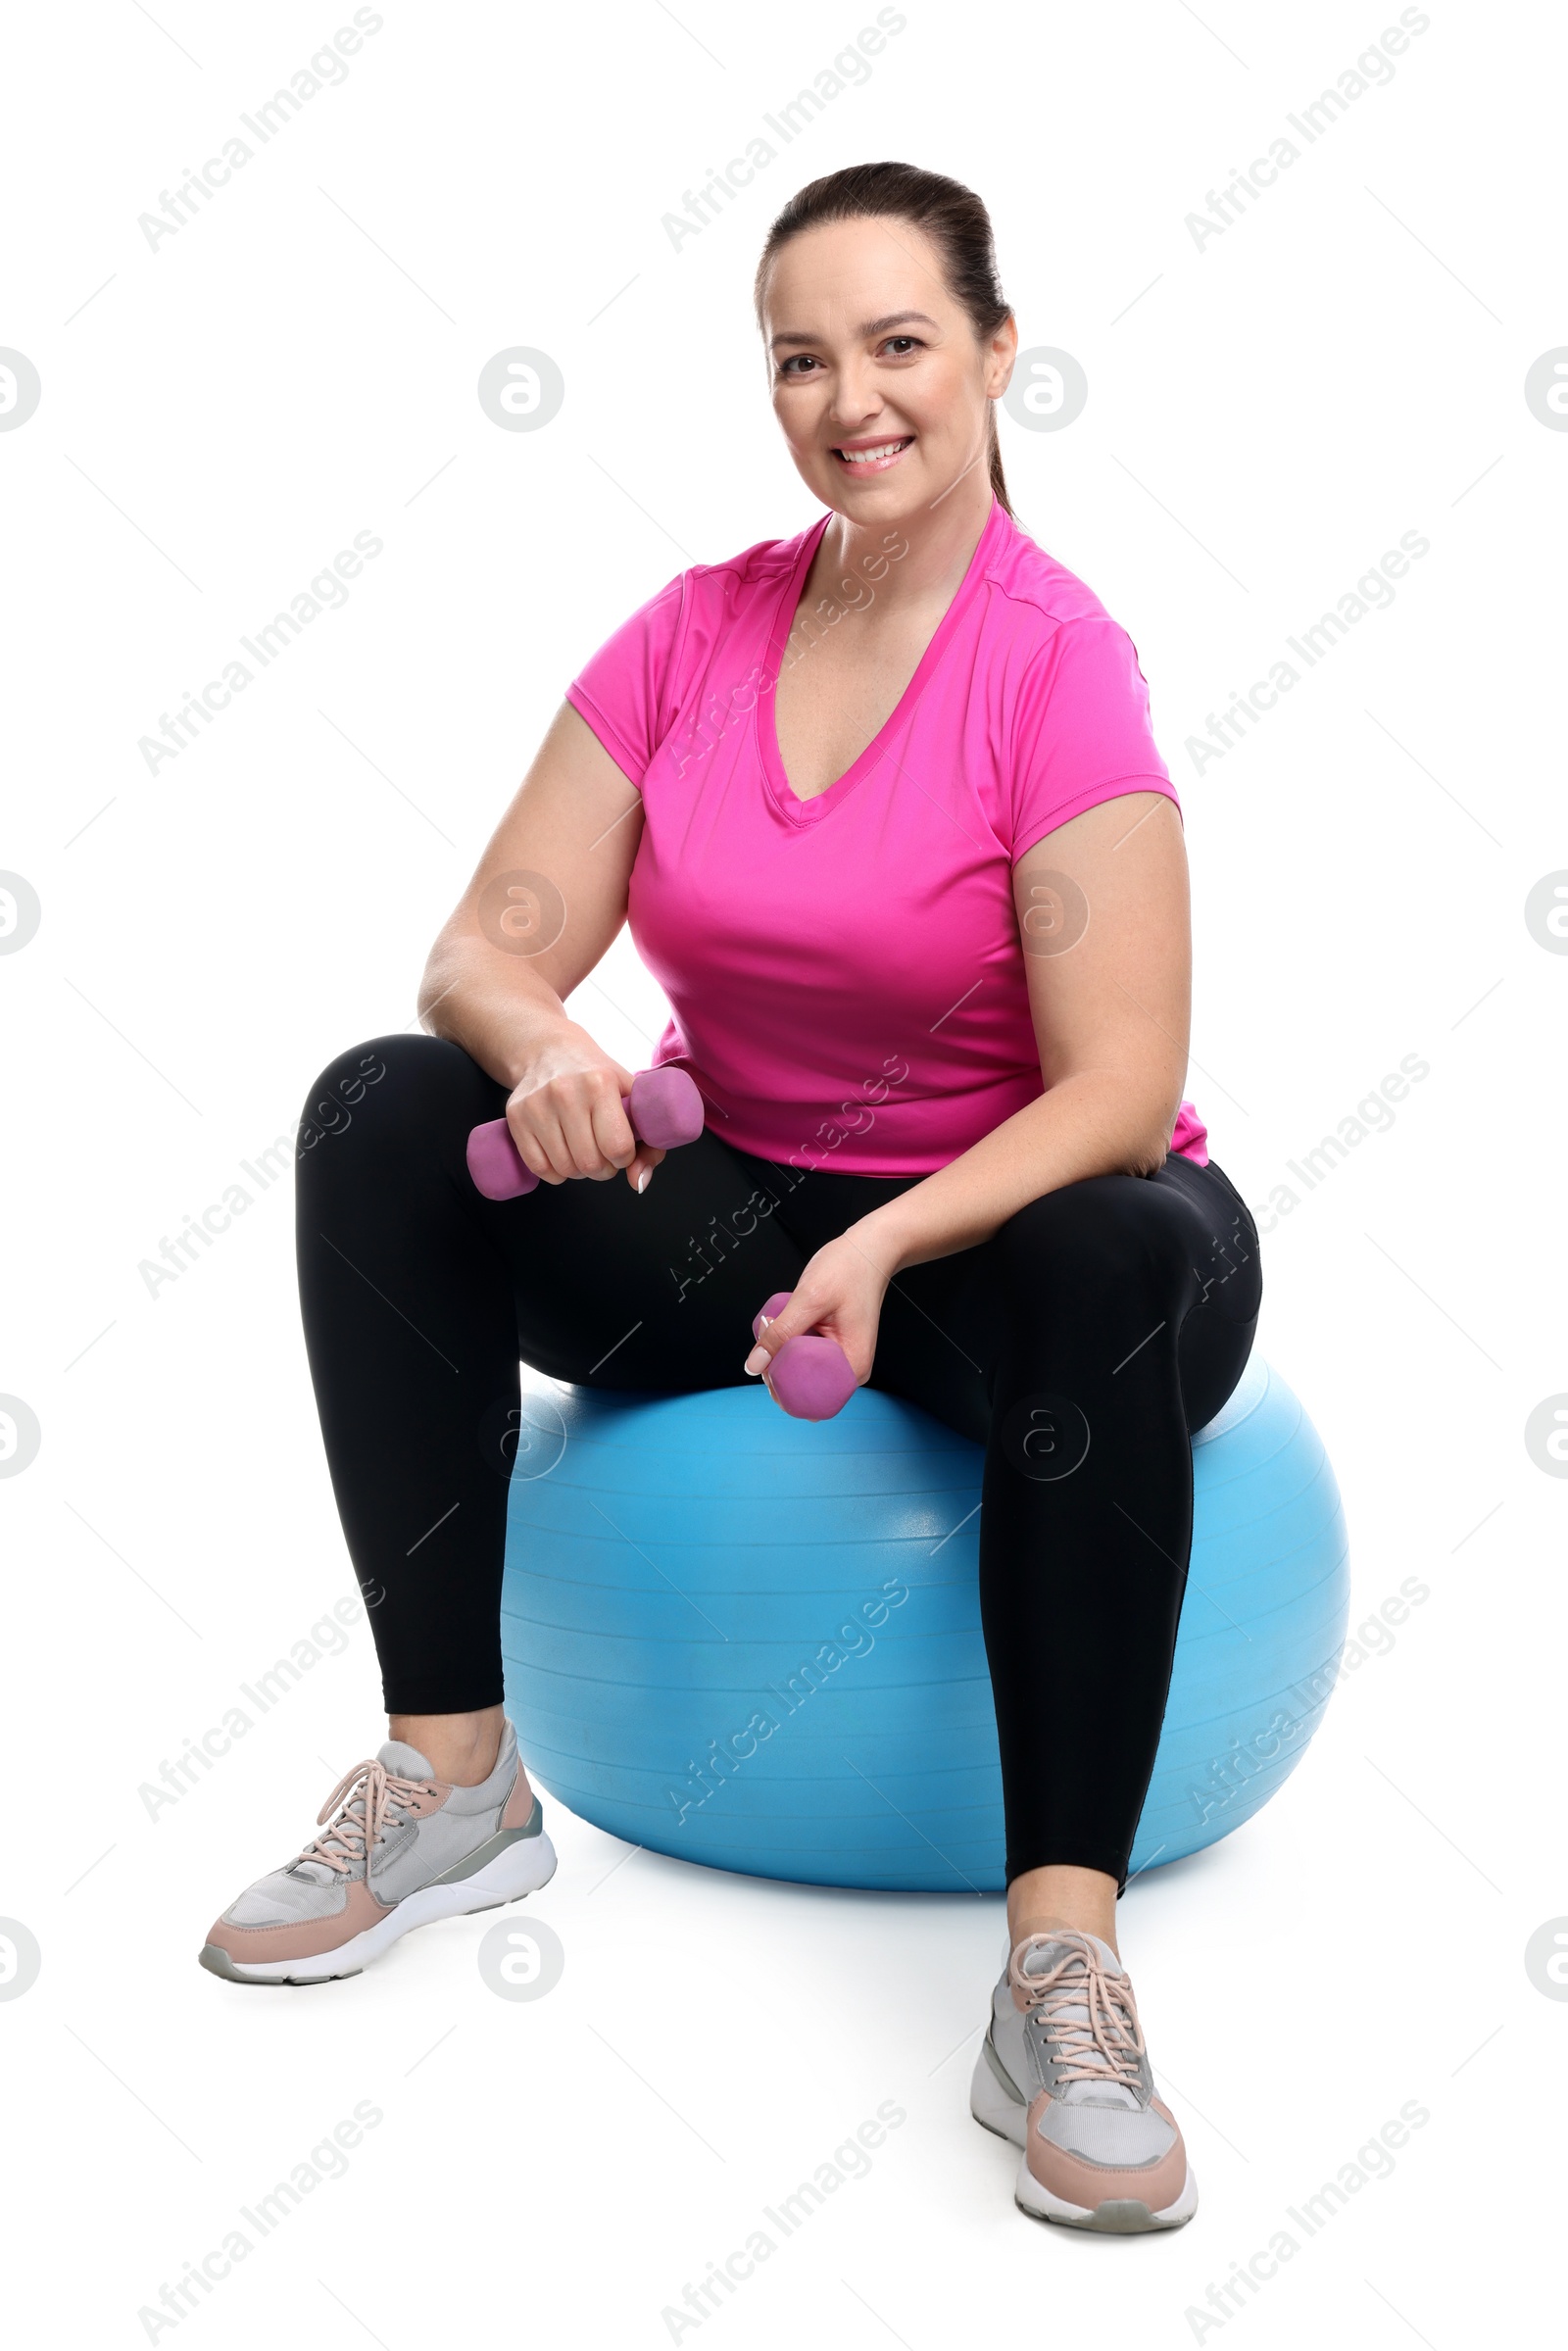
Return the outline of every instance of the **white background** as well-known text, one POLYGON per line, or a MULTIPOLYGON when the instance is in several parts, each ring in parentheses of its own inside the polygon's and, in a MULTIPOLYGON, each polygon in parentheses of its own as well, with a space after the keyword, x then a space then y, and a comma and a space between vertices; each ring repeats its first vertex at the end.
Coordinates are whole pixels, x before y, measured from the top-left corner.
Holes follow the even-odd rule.
MULTIPOLYGON (((856 2180, 684 2341, 939 2347, 972 2327, 1116 2343, 1467 2344, 1515 2332, 1544 2283, 1568 2011, 1526 1976, 1526 1940, 1568 1908, 1557 1797, 1566 1485, 1526 1453, 1526 1415, 1568 1386, 1560 1200, 1563 957, 1526 929, 1526 893, 1568 862, 1560 738, 1565 435, 1526 407, 1526 368, 1568 338, 1560 228, 1563 24, 1544 11, 1433 5, 1428 30, 1233 226, 1199 247, 1184 220, 1397 19, 1393 6, 975 9, 916 0, 871 70, 678 253, 660 220, 873 19, 844 6, 386 7, 353 64, 156 252, 137 223, 349 19, 347 8, 98 5, 13 22, 0 156, 11 237, 0 337, 40 370, 38 413, 0 440, 10 693, 0 861, 37 890, 42 927, 0 966, 10 1135, 0 1385, 39 1417, 38 1458, 4 1483, 7 1796, 0 1910, 38 1938, 41 1975, 0 2010, 16 2339, 144 2342, 139 2313, 363 2100, 384 2116, 350 2160, 162 2341, 665 2343, 664 2310, 886 2099, 908 2117, 856 2180), (1276 1802, 1227 1843, 1135 1885, 1120 1917, 1158 2074, 1184 2121, 1204 2198, 1189 2229, 1134 2242, 1041 2229, 1012 2208, 1013 2153, 967 2119, 966 2079, 1000 1955, 1001 1903, 791 1889, 635 1855, 552 1808, 562 1869, 535 1905, 566 1948, 562 1984, 537 2003, 496 2000, 475 1970, 483 1920, 432 1928, 361 1980, 273 1999, 232 1991, 194 1966, 209 1919, 303 1838, 328 1784, 382 1735, 365 1624, 193 1790, 151 1820, 137 1789, 355 1584, 333 1513, 296 1317, 287 1176, 156 1298, 137 1267, 295 1120, 312 1075, 353 1041, 410 1023, 421 960, 574 669, 627 612, 676 571, 813 518, 769 416, 748 288, 768 219, 806 177, 888 154, 956 174, 988 200, 1024 344, 1066 348, 1088 372, 1089 406, 1067 430, 1001 429, 1017 513, 1133 633, 1186 813, 1200 944, 1191 1091, 1222 1163, 1255 1203, 1406 1054, 1431 1063, 1407 1102, 1266 1236, 1262 1348, 1305 1400, 1337 1466, 1352 1536, 1356 1624, 1412 1574, 1432 1596, 1340 1690, 1308 1758, 1276 1802), (363 529, 384 542, 350 593, 156 776, 136 746, 363 529), (1198 773, 1183 745, 1410 529, 1431 552, 1238 747, 1198 773), (1188 2313, 1408 2100, 1431 2122, 1255 2298, 1206 2333, 1188 2313), (500 431, 474 395, 483 363, 513 344, 551 354, 567 396, 547 429, 500 431)), ((573 1010, 633 1067, 662 1011, 624 936, 573 1010)))

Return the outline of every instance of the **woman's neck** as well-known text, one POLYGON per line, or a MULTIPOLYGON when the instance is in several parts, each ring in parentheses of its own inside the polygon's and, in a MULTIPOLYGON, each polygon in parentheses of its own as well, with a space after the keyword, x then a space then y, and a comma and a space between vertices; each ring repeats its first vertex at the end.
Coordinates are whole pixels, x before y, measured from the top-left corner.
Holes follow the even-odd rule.
POLYGON ((905 549, 878 578, 877 600, 884 621, 896 621, 901 614, 935 601, 950 602, 963 578, 993 509, 993 494, 984 459, 933 506, 922 504, 906 513, 862 524, 836 511, 825 529, 813 563, 812 590, 829 588, 834 581, 857 574, 874 578, 900 540, 905 549))

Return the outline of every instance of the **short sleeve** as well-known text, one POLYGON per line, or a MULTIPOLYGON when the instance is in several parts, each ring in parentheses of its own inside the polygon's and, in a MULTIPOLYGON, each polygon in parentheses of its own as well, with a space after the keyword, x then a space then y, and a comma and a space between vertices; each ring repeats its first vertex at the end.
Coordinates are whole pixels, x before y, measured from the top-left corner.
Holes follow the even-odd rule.
POLYGON ((566 690, 565 697, 633 783, 640 788, 659 746, 672 722, 674 673, 685 617, 687 574, 678 575, 631 614, 596 652, 566 690))
POLYGON ((1011 822, 1010 858, 1014 863, 1041 838, 1099 803, 1134 791, 1159 791, 1181 806, 1151 728, 1148 688, 1131 638, 1106 615, 1064 620, 1024 671, 1014 710, 1006 800, 1011 822))

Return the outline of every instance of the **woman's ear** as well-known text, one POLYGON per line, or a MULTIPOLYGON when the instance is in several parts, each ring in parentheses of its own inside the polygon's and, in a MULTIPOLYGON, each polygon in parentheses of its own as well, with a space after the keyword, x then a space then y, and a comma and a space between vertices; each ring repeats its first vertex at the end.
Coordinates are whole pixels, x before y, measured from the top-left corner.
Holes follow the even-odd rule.
POLYGON ((986 371, 986 393, 989 398, 998 399, 1004 394, 1010 381, 1017 355, 1019 337, 1015 316, 1011 312, 991 339, 986 371))

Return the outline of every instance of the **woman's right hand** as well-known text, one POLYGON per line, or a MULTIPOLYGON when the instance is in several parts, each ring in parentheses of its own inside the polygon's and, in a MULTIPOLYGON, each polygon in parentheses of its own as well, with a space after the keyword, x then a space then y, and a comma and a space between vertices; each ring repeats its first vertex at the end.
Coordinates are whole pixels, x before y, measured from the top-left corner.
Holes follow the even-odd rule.
POLYGON ((638 1141, 625 1108, 634 1074, 603 1051, 587 1032, 569 1020, 538 1044, 505 1106, 510 1133, 526 1166, 543 1182, 556 1184, 577 1176, 603 1181, 623 1170, 633 1190, 640 1192, 665 1154, 663 1151, 638 1141))

